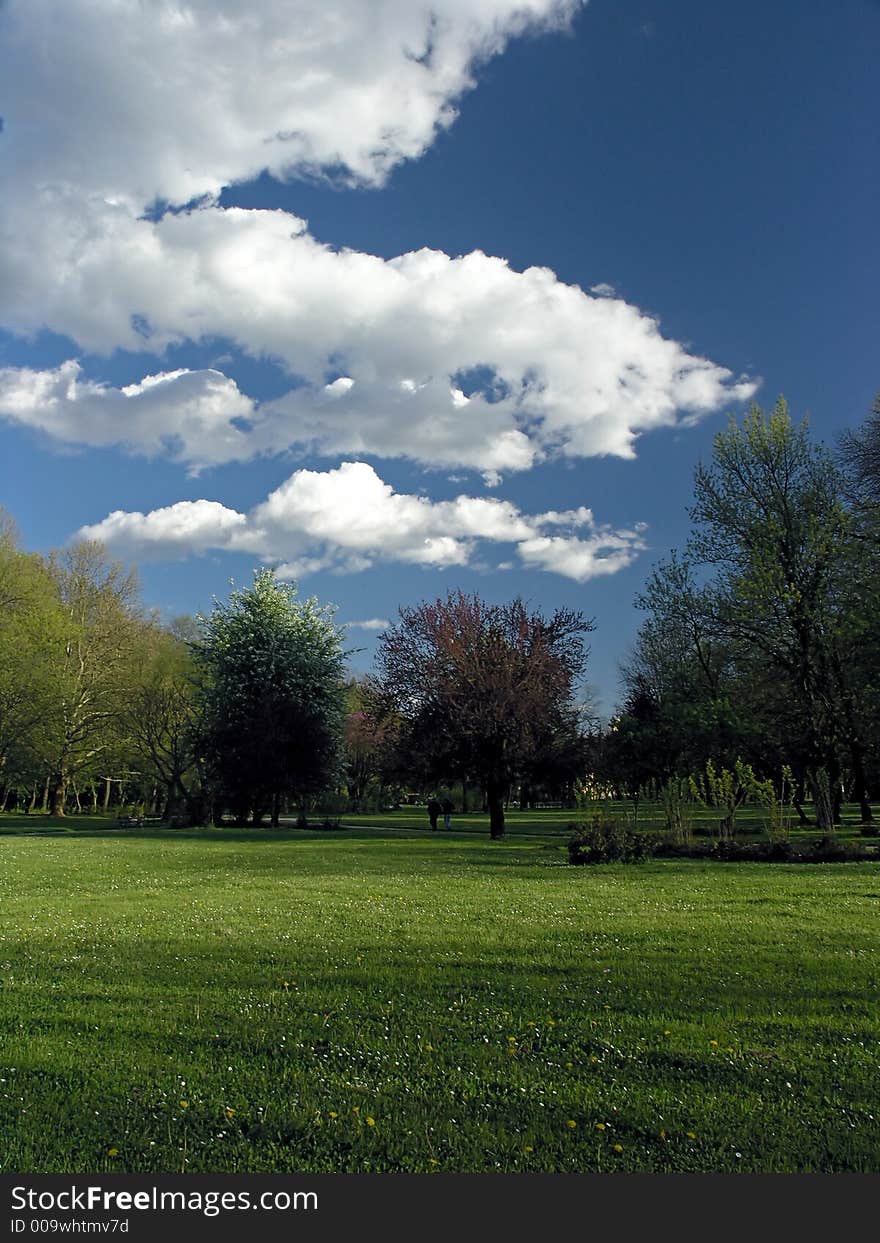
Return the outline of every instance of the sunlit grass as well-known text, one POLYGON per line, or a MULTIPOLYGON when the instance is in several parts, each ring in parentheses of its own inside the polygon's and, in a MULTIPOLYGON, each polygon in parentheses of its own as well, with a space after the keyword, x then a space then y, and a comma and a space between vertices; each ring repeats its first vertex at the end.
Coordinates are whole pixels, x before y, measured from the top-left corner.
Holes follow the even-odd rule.
POLYGON ((561 835, 524 834, 494 845, 475 833, 90 833, 86 825, 75 834, 0 838, 0 1125, 3 1171, 547 1171, 878 1170, 880 1146, 877 1074, 880 1028, 877 1007, 880 864, 778 865, 654 862, 634 867, 569 868, 561 835))

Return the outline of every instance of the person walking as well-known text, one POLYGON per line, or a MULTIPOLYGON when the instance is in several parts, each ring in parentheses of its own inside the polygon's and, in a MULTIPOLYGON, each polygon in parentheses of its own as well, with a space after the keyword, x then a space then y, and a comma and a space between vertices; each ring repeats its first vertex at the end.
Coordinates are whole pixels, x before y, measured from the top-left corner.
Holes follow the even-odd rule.
POLYGON ((444 819, 444 828, 447 830, 451 829, 451 819, 454 808, 452 801, 448 797, 443 800, 441 807, 444 819))
POLYGON ((427 808, 431 830, 436 831, 438 826, 438 818, 442 810, 441 804, 433 797, 428 801, 427 808))

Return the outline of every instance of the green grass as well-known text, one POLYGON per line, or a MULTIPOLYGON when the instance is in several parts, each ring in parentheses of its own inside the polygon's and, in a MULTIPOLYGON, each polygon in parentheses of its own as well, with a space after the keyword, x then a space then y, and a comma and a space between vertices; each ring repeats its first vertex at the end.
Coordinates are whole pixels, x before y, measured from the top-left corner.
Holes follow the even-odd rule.
POLYGON ((578 869, 567 866, 563 833, 512 826, 508 841, 492 844, 480 833, 379 832, 365 828, 322 833, 105 831, 83 816, 54 835, 27 836, 12 818, 0 840, 0 1119, 3 1172, 523 1171, 877 1171, 880 1166, 879 1018, 877 1008, 880 863, 800 866, 674 862, 578 869))

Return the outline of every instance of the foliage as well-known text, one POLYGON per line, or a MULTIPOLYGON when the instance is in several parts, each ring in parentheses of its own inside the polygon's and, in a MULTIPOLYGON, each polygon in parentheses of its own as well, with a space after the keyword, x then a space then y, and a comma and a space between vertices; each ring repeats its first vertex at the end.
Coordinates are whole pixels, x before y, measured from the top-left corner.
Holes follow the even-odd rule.
POLYGON ((768 795, 766 784, 759 781, 750 765, 737 758, 732 769, 723 768, 717 769, 711 759, 707 763, 703 774, 692 776, 689 782, 689 789, 694 799, 706 806, 721 808, 724 813, 719 824, 719 837, 732 838, 735 834, 736 815, 741 806, 748 800, 766 799, 768 795))
POLYGON ((691 786, 688 780, 677 777, 671 777, 660 789, 659 796, 664 815, 666 833, 671 841, 684 843, 690 840, 692 827, 694 803, 691 786))
POLYGON ((451 591, 445 599, 400 610, 400 621, 381 636, 374 695, 384 719, 392 723, 393 747, 399 767, 407 766, 422 781, 471 777, 483 786, 490 812, 490 836, 500 838, 504 831, 504 798, 514 780, 525 773, 541 751, 563 736, 572 737, 575 686, 584 669, 587 653, 581 637, 593 627, 580 613, 560 608, 549 619, 517 599, 506 605, 490 605, 478 596, 451 591))
POLYGON ((652 842, 648 836, 633 829, 619 819, 598 811, 584 824, 573 822, 568 826, 572 833, 568 843, 569 863, 576 865, 598 864, 618 862, 629 863, 642 862, 652 854, 652 842))
POLYGON ((332 611, 314 600, 297 601, 295 587, 277 581, 272 570, 256 570, 252 588, 232 591, 228 604, 216 602, 211 616, 202 620, 203 634, 192 650, 198 671, 202 719, 200 745, 211 775, 216 798, 243 824, 249 817, 256 825, 267 811, 276 826, 285 798, 301 799, 336 782, 344 711, 342 631, 334 624, 332 611))

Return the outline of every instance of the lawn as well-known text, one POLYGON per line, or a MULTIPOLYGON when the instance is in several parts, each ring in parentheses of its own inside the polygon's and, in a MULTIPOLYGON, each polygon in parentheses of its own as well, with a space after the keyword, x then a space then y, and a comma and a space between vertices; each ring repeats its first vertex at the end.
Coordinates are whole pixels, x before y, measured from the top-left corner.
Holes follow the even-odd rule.
POLYGON ((561 833, 520 826, 501 844, 458 824, 451 833, 359 828, 324 832, 106 831, 79 817, 60 833, 28 835, 10 818, 0 839, 0 1122, 3 1172, 552 1171, 877 1171, 880 1167, 878 963, 880 862, 804 866, 661 861, 628 867, 570 868, 561 833))

